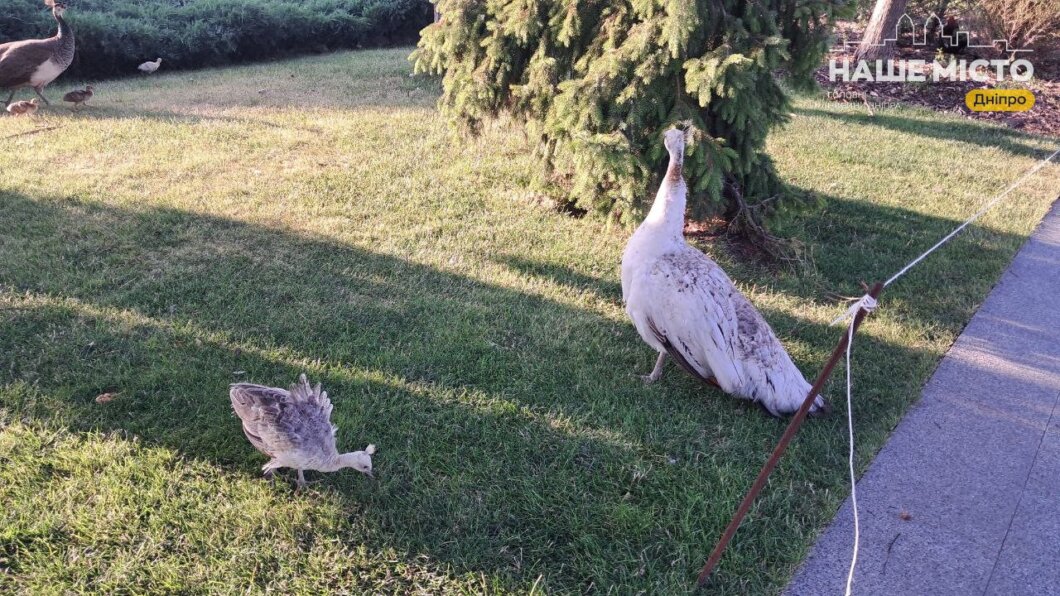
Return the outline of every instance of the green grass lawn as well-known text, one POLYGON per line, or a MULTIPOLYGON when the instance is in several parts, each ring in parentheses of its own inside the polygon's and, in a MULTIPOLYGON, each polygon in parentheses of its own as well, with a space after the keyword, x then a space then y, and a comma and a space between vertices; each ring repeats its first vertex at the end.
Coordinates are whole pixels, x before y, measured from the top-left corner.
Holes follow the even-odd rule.
MULTIPOLYGON (((474 142, 453 138, 435 109, 436 85, 410 76, 406 49, 349 53, 272 64, 100 83, 90 109, 44 108, 37 117, 0 119, 0 592, 500 592, 684 593, 785 424, 670 367, 662 382, 648 388, 632 375, 649 371, 655 357, 637 336, 621 307, 618 266, 628 229, 550 211, 525 191, 533 167, 520 129, 498 125, 474 142), (378 444, 375 481, 348 470, 326 476, 302 493, 260 479, 261 456, 246 441, 228 403, 227 385, 238 380, 287 386, 303 371, 330 391, 343 450, 378 444), (94 401, 104 391, 118 394, 109 404, 94 401)), ((922 111, 888 110, 869 118, 861 108, 802 98, 791 124, 771 137, 769 149, 786 181, 821 194, 826 206, 790 230, 812 249, 813 267, 791 272, 732 258, 723 240, 700 240, 764 313, 806 374, 814 377, 842 331, 827 325, 843 309, 836 300, 894 272, 1050 151, 1057 142, 922 111)), ((855 343, 859 464, 865 467, 1058 191, 1060 168, 1052 165, 1018 190, 998 209, 888 290, 855 343)), ((711 589, 720 594, 778 592, 847 493, 845 410, 839 384, 829 388, 837 414, 806 425, 723 560, 711 589)))

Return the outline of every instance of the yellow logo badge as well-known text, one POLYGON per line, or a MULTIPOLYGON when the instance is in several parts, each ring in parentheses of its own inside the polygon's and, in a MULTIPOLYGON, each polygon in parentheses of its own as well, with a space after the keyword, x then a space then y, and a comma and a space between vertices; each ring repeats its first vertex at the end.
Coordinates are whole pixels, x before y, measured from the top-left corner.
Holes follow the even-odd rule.
POLYGON ((1028 111, 1035 105, 1035 97, 1031 91, 1023 89, 976 89, 968 92, 965 99, 966 106, 972 111, 981 112, 988 111, 1013 112, 1028 111))

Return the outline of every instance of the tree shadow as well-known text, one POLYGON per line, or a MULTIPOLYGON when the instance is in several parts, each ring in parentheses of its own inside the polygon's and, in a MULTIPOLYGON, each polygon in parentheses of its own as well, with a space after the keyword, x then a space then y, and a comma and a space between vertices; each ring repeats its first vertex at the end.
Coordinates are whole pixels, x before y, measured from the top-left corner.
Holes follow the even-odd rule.
POLYGON ((0 240, 0 288, 7 304, 0 319, 0 365, 5 385, 27 384, 33 391, 12 391, 1 405, 19 417, 74 430, 119 430, 190 456, 256 476, 263 459, 246 444, 227 401, 227 384, 240 379, 285 386, 306 370, 333 395, 340 446, 350 450, 376 442, 379 480, 371 484, 349 471, 328 476, 321 486, 334 491, 359 514, 364 543, 374 548, 395 547, 413 557, 423 554, 461 571, 486 572, 509 586, 526 586, 545 573, 551 585, 572 589, 592 583, 684 586, 697 557, 700 533, 721 531, 700 495, 731 483, 732 467, 702 463, 743 452, 739 439, 712 449, 734 426, 753 436, 773 437, 782 424, 677 376, 677 395, 663 400, 664 387, 647 388, 630 375, 652 359, 627 325, 595 313, 388 256, 295 232, 169 209, 110 207, 69 198, 35 199, 0 191, 7 233, 0 240), (93 401, 103 391, 119 394, 109 405, 93 401), (668 550, 671 539, 679 541, 678 556, 668 550))
POLYGON ((956 120, 941 120, 936 117, 918 117, 907 114, 880 113, 873 115, 854 113, 818 108, 794 107, 793 112, 803 116, 829 118, 851 124, 875 126, 888 129, 947 141, 968 143, 990 148, 999 148, 1014 155, 1036 158, 1043 158, 1042 149, 1026 142, 1038 139, 1032 135, 1001 127, 956 120))
MULTIPOLYGON (((119 430, 223 467, 256 475, 263 460, 244 440, 226 398, 227 385, 237 379, 284 386, 305 370, 333 395, 340 447, 352 450, 376 442, 378 481, 372 484, 350 471, 327 476, 320 489, 335 492, 359 518, 357 538, 371 548, 397 548, 411 559, 423 555, 463 572, 484 572, 509 587, 526 587, 542 574, 554 589, 566 591, 613 584, 666 592, 686 589, 707 548, 718 534, 785 424, 698 383, 671 366, 662 383, 646 388, 631 375, 651 367, 652 355, 625 320, 300 232, 170 209, 113 207, 66 198, 31 198, 0 190, 6 232, 0 239, 0 293, 9 305, 0 317, 0 379, 33 387, 0 403, 19 416, 75 430, 119 430), (119 393, 109 405, 94 403, 102 392, 119 393)), ((789 488, 766 496, 756 507, 756 520, 785 519, 785 524, 749 524, 729 558, 741 573, 718 583, 719 592, 739 590, 752 574, 759 585, 782 582, 810 542, 783 551, 765 569, 754 564, 763 545, 790 539, 788 522, 815 528, 826 521, 843 492, 845 446, 839 416, 808 425, 775 478, 789 488)), ((865 336, 857 349, 876 356, 861 369, 864 437, 878 444, 915 396, 938 356, 865 336), (893 370, 909 371, 896 382, 893 370)), ((863 252, 852 250, 849 270, 828 283, 851 283, 886 250, 868 248, 870 236, 885 236, 913 214, 839 202, 817 235, 838 246, 851 227, 868 243, 863 252)), ((836 341, 837 329, 767 309, 764 313, 810 373, 836 341)), ((621 299, 616 277, 598 277, 520 256, 501 259, 527 275, 540 275, 611 300, 621 299)))
MULTIPOLYGON (((768 270, 730 255, 724 242, 692 242, 720 263, 739 284, 760 287, 765 279, 769 291, 787 295, 801 303, 834 306, 837 315, 842 311, 843 298, 859 297, 864 291, 862 284, 884 281, 963 222, 907 210, 825 195, 823 208, 804 223, 805 236, 800 239, 813 247, 814 265, 810 271, 768 270)), ((916 345, 928 345, 942 337, 956 337, 973 317, 1027 238, 973 224, 882 293, 880 315, 898 320, 905 329, 918 334, 916 345)), ((919 397, 921 389, 949 346, 911 350, 871 335, 871 325, 857 337, 856 352, 863 354, 857 363, 858 401, 872 406, 859 414, 859 433, 888 431, 919 397)), ((759 304, 760 309, 808 377, 813 378, 843 331, 759 304)), ((496 259, 525 274, 534 275, 568 286, 572 292, 592 292, 608 298, 622 299, 617 263, 614 276, 595 277, 554 262, 540 262, 521 256, 506 255, 496 259)), ((1040 367, 1048 356, 1042 349, 1027 349, 1017 366, 1040 367)), ((1039 326, 1020 330, 1025 342, 1052 336, 1048 321, 1039 326)), ((835 402, 843 397, 844 390, 834 378, 825 393, 835 402)))
MULTIPOLYGON (((690 240, 696 246, 719 262, 736 282, 752 281, 758 286, 767 278, 770 289, 809 303, 838 306, 842 299, 864 294, 862 285, 885 280, 962 223, 961 221, 819 193, 824 206, 803 222, 801 240, 813 249, 809 271, 762 267, 762 263, 745 261, 731 251, 724 241, 690 240)), ((907 274, 909 283, 897 283, 886 290, 883 298, 888 309, 895 309, 901 316, 924 326, 958 331, 969 319, 1026 238, 974 224, 907 274)), ((607 299, 621 300, 618 262, 612 276, 597 276, 577 271, 561 263, 537 261, 524 256, 508 254, 493 259, 524 274, 552 280, 577 292, 590 291, 607 299)), ((783 336, 797 329, 780 328, 783 336)))
MULTIPOLYGON (((805 224, 807 235, 815 247, 814 258, 818 280, 813 295, 795 293, 806 299, 832 301, 836 295, 857 296, 862 293, 861 284, 887 280, 964 221, 928 215, 909 210, 825 195, 823 212, 805 224)), ((1026 240, 1024 236, 972 224, 884 291, 881 302, 897 316, 922 326, 931 340, 938 331, 958 333, 974 313, 1026 240)), ((792 293, 796 286, 785 283, 784 290, 792 293)))
POLYGON ((578 272, 563 264, 551 262, 536 261, 525 256, 512 254, 503 254, 492 257, 494 261, 507 266, 527 276, 550 280, 563 285, 575 292, 582 292, 589 291, 605 299, 617 301, 621 300, 621 286, 617 264, 613 277, 596 276, 582 272, 578 272))

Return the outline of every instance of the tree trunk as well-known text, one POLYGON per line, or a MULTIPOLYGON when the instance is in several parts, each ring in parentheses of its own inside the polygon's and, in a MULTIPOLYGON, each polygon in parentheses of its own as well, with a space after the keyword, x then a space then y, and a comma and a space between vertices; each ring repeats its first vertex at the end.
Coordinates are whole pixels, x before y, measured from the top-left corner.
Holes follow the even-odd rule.
POLYGON ((889 58, 893 53, 895 42, 892 38, 896 37, 896 27, 900 17, 904 14, 907 0, 877 0, 876 4, 859 46, 854 56, 854 60, 873 60, 889 58))

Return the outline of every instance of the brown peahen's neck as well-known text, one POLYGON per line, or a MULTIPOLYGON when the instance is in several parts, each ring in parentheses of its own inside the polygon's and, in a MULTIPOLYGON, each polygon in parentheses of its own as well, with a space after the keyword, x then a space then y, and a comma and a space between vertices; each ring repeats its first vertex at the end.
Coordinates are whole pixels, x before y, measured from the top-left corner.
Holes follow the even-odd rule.
POLYGON ((69 66, 73 60, 75 52, 75 38, 72 30, 61 15, 53 13, 53 15, 58 24, 59 28, 58 32, 54 38, 58 43, 55 53, 55 61, 65 67, 69 66))

